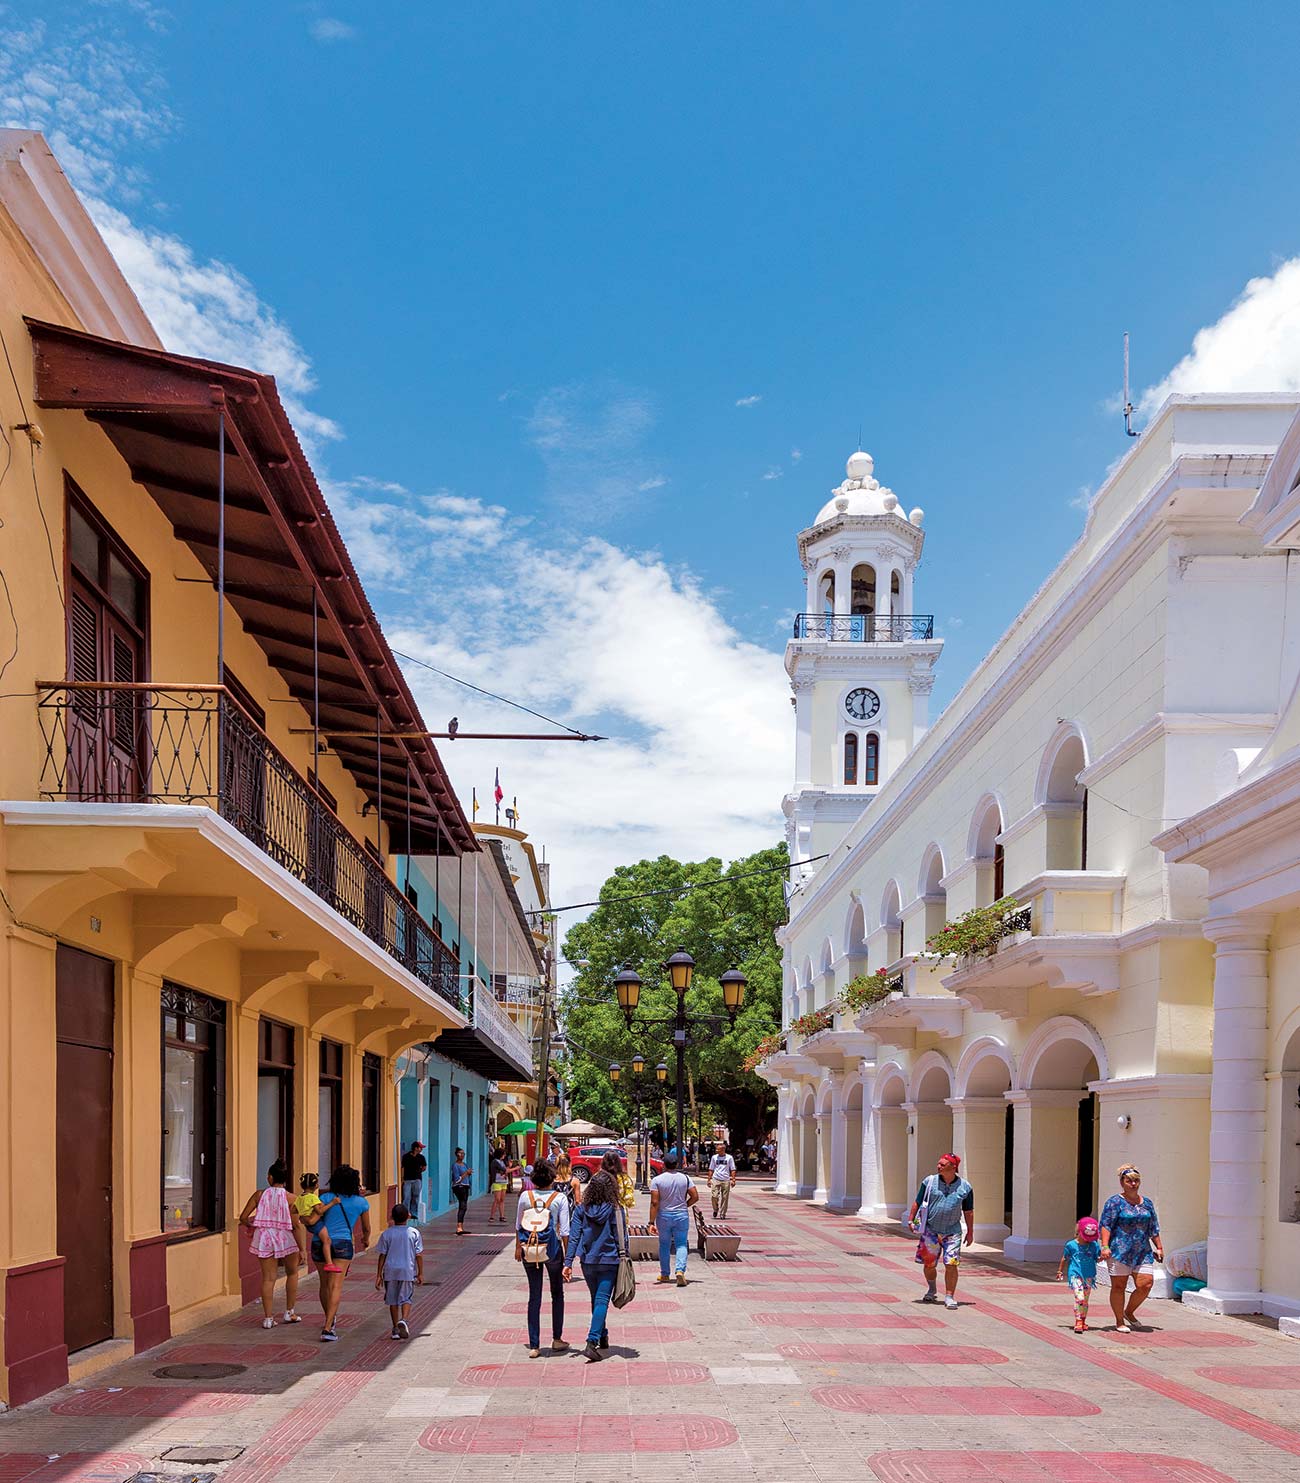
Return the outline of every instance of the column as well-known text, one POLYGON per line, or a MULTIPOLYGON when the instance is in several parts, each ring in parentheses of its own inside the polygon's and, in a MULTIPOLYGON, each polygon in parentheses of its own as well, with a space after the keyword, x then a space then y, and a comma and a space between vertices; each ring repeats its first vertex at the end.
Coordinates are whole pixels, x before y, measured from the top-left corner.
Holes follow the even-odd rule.
POLYGON ((119 1279, 115 1333, 132 1336, 136 1354, 171 1337, 167 1274, 167 1244, 162 1232, 162 1092, 161 975, 122 965, 121 1012, 119 1018, 119 1097, 123 1115, 120 1141, 122 1178, 121 1237, 114 1255, 115 1269, 128 1275, 125 1293, 119 1279), (123 1295, 126 1299, 126 1313, 119 1311, 123 1295))
POLYGON ((935 1172, 939 1156, 952 1150, 953 1124, 952 1113, 944 1101, 930 1102, 908 1102, 903 1104, 903 1111, 907 1114, 912 1131, 909 1141, 907 1171, 908 1201, 909 1205, 924 1176, 935 1172))
POLYGON ((909 1115, 903 1106, 896 1105, 873 1109, 873 1119, 877 1134, 879 1203, 877 1209, 886 1219, 900 1219, 909 1207, 917 1185, 908 1188, 909 1170, 909 1147, 913 1140, 908 1137, 909 1115))
POLYGON ((881 1179, 879 1121, 873 1108, 875 1071, 873 1066, 863 1077, 863 1105, 861 1151, 861 1201, 857 1213, 861 1218, 875 1220, 884 1218, 883 1193, 881 1179))
POLYGON ((1038 1089, 1007 1092, 1005 1096, 1014 1108, 1014 1149, 1012 1233, 1004 1242, 1004 1255, 1020 1261, 1049 1261, 1057 1257, 1075 1228, 1076 1174, 1078 1143, 1078 1107, 1083 1093, 1077 1090, 1038 1089))
POLYGON ((1270 916, 1207 918, 1202 929, 1215 946, 1213 1060, 1211 1072, 1208 1285, 1191 1305, 1205 1311, 1225 1313, 1260 1311, 1266 1147, 1266 1081, 1268 979, 1268 935, 1273 922, 1270 916))
POLYGON ((228 1246, 227 1291, 239 1291, 243 1302, 251 1301, 260 1289, 260 1270, 256 1259, 248 1252, 248 1234, 233 1224, 241 1206, 236 1192, 262 1187, 265 1174, 257 1169, 258 1119, 258 1049, 259 1011, 230 1005, 228 1024, 230 1035, 227 1054, 230 1094, 227 1107, 228 1147, 227 1221, 233 1231, 228 1246))
POLYGON ((836 616, 847 616, 851 609, 851 579, 852 565, 851 560, 841 558, 840 553, 844 548, 837 548, 833 554, 837 557, 833 565, 835 585, 833 610, 836 616))
POLYGON ((794 1195, 797 1191, 795 1160, 795 1139, 798 1135, 798 1119, 793 1115, 796 1102, 796 1091, 787 1082, 778 1087, 777 1156, 777 1172, 776 1193, 784 1195, 794 1195))
POLYGON ((831 1099, 820 1124, 821 1140, 821 1165, 817 1190, 813 1199, 837 1209, 842 1207, 844 1192, 843 1172, 846 1144, 847 1122, 844 1111, 844 1095, 845 1073, 841 1070, 829 1072, 827 1078, 831 1088, 831 1099))
POLYGON ((885 568, 877 567, 876 610, 877 618, 886 619, 892 616, 893 611, 892 602, 892 568, 885 568))
POLYGON ((814 1195, 818 1173, 818 1125, 815 1113, 809 1112, 797 1118, 800 1141, 800 1153, 796 1193, 799 1198, 810 1198, 814 1195))
POLYGON ((934 686, 934 677, 932 673, 915 673, 909 676, 908 682, 912 705, 912 716, 913 746, 917 745, 928 729, 929 698, 934 686))
POLYGON ((953 1149, 962 1159, 962 1174, 972 1186, 974 1193, 974 1239, 981 1244, 1000 1245, 1010 1233, 1005 1223, 1005 1171, 1006 1103, 1003 1097, 970 1097, 948 1099, 953 1115, 953 1149))
POLYGON ((812 715, 813 683, 811 679, 797 678, 791 682, 795 703, 795 787, 806 786, 811 783, 813 774, 812 740, 812 715))

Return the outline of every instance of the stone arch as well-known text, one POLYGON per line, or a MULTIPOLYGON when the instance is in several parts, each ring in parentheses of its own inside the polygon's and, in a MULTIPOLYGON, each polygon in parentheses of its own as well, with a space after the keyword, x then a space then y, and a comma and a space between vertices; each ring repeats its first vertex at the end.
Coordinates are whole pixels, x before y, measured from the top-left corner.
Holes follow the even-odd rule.
POLYGON ((1108 1060, 1103 1040, 1091 1025, 1076 1017, 1062 1015, 1047 1020, 1030 1035, 1020 1055, 1021 1087, 1031 1090, 1054 1089, 1074 1090, 1088 1060, 1092 1060, 1097 1068, 1096 1080, 1109 1080, 1108 1060))
POLYGON ((903 923, 901 913, 901 895, 897 881, 891 878, 886 884, 882 896, 880 915, 880 924, 887 932, 886 964, 894 962, 903 955, 903 923))
POLYGON ((832 971, 835 959, 834 945, 829 934, 823 944, 820 961, 820 973, 825 974, 832 971))
POLYGON ((954 1076, 952 1067, 947 1057, 937 1050, 931 1049, 922 1054, 914 1064, 908 1088, 908 1095, 910 1101, 937 1100, 953 1096, 954 1076))
POLYGON ((986 793, 977 804, 972 814, 967 847, 968 856, 976 865, 976 905, 986 906, 1003 896, 1005 887, 1003 868, 1004 852, 999 837, 1005 827, 1006 813, 1001 800, 996 793, 986 793))
POLYGON ((1278 1220, 1288 1224, 1300 1223, 1300 1137, 1300 1009, 1297 1009, 1283 1024, 1274 1042, 1278 1059, 1277 1076, 1281 1094, 1277 1104, 1280 1111, 1280 1138, 1277 1144, 1278 1220))
POLYGON ((954 1096, 958 1098, 996 1096, 1017 1087, 1015 1060, 1007 1044, 994 1036, 981 1036, 969 1044, 960 1059, 956 1070, 954 1096), (998 1085, 1005 1078, 1006 1086, 998 1085))
POLYGON ((867 933, 864 907, 859 899, 853 899, 846 913, 844 932, 844 955, 850 959, 861 959, 864 967, 867 954, 867 933))
POLYGON ((946 923, 947 915, 946 889, 943 885, 943 879, 947 873, 942 850, 936 842, 931 842, 924 852, 917 886, 918 894, 924 903, 923 924, 923 941, 938 933, 946 923))
POLYGON ((888 1217, 898 1218, 905 1212, 910 1201, 908 1164, 909 1158, 908 1114, 903 1106, 907 1093, 907 1081, 904 1069, 897 1061, 890 1061, 880 1068, 875 1083, 872 1118, 873 1132, 876 1142, 880 1200, 888 1217))
POLYGON ((935 1170, 939 1157, 953 1149, 953 1113, 948 1101, 953 1095, 953 1072, 949 1060, 936 1050, 929 1050, 914 1062, 909 1090, 911 1129, 908 1186, 915 1190, 922 1178, 935 1170))
POLYGON ((828 1080, 824 1080, 818 1085, 816 1093, 816 1111, 819 1115, 829 1113, 832 1107, 834 1088, 832 1083, 828 1080))
POLYGON ((1078 780, 1090 761, 1084 735, 1073 722, 1060 722, 1043 753, 1035 786, 1035 802, 1046 815, 1045 865, 1047 869, 1082 870, 1087 868, 1087 788, 1078 780))

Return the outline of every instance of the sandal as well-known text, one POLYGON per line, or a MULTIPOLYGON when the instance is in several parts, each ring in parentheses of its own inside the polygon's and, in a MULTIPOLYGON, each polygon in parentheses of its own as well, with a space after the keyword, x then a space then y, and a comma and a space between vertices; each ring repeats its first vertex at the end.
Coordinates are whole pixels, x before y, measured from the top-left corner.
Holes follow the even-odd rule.
POLYGON ((343 1269, 335 1263, 323 1264, 320 1271, 331 1273, 340 1273, 343 1269))
POLYGON ((1081 1334, 1085 1332, 1085 1326, 1081 1320, 1075 1322, 1073 1330, 1075 1334, 1081 1334))
POLYGON ((1132 1331, 1131 1327, 1125 1323, 1116 1323, 1114 1331, 1120 1333, 1131 1333, 1132 1331))

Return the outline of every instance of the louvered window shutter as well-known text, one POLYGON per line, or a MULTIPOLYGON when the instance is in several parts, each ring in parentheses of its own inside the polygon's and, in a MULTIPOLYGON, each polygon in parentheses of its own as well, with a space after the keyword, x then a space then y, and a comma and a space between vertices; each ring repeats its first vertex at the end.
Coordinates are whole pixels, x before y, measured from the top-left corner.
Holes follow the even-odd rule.
MULTIPOLYGON (((78 592, 74 590, 71 594, 70 629, 70 679, 80 682, 93 682, 100 679, 99 666, 101 611, 78 592)), ((91 724, 95 723, 98 700, 97 693, 92 691, 75 691, 71 703, 73 711, 83 720, 91 724)))

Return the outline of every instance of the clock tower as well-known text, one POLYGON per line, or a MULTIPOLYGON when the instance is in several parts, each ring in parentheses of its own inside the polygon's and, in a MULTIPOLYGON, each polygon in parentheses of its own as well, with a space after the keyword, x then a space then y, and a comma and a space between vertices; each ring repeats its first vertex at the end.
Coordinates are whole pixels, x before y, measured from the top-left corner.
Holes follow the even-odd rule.
POLYGON ((831 850, 925 733, 934 667, 943 645, 933 637, 933 617, 915 613, 914 578, 924 541, 922 509, 904 513, 895 494, 875 479, 873 458, 860 450, 849 457, 844 481, 834 489, 812 525, 798 535, 798 550, 807 582, 803 611, 796 615, 784 662, 792 684, 796 731, 795 781, 783 802, 788 846, 794 859, 831 850))

